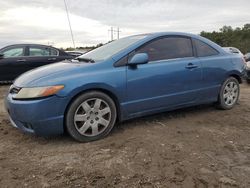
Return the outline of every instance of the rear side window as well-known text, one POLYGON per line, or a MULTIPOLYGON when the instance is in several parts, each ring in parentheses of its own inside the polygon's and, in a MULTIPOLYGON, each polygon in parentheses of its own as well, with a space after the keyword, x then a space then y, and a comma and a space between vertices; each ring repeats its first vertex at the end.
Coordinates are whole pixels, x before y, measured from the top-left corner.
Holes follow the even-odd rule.
POLYGON ((137 50, 136 49, 136 53, 147 53, 149 57, 149 61, 154 61, 170 59, 181 58, 187 57, 191 57, 193 56, 193 52, 191 39, 187 38, 179 37, 164 37, 166 38, 161 38, 153 41, 143 46, 137 50))
POLYGON ((57 56, 59 54, 58 50, 54 49, 55 48, 50 48, 50 55, 53 56, 57 56))
POLYGON ((29 50, 29 56, 56 56, 58 53, 58 51, 54 49, 46 47, 30 47, 29 50))
POLYGON ((195 39, 194 38, 194 43, 196 47, 197 55, 199 57, 203 57, 217 55, 219 54, 219 52, 207 44, 199 40, 195 39))

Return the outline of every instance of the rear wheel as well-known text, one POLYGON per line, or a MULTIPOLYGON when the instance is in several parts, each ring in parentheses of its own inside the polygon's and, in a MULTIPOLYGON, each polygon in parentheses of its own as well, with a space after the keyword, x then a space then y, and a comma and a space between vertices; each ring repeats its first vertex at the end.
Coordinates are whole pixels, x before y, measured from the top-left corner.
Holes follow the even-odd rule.
POLYGON ((66 115, 66 127, 70 135, 76 140, 82 142, 87 142, 97 140, 102 138, 106 136, 112 129, 115 123, 117 114, 116 113, 116 108, 115 104, 111 98, 107 95, 101 92, 97 91, 92 91, 83 94, 76 98, 70 106, 66 115))
POLYGON ((233 108, 236 104, 238 100, 240 92, 240 90, 239 83, 237 79, 233 77, 229 77, 223 84, 221 88, 221 90, 219 96, 219 108, 227 110, 233 108))

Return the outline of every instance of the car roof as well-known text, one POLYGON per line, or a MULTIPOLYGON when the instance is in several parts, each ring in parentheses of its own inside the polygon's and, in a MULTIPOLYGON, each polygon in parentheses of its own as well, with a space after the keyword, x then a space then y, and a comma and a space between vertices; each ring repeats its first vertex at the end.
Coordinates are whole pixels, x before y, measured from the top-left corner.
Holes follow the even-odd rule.
POLYGON ((85 53, 85 51, 66 51, 64 52, 71 53, 85 53))
POLYGON ((158 37, 170 35, 185 36, 189 37, 198 38, 196 37, 200 35, 192 34, 193 33, 178 32, 173 32, 169 31, 171 32, 154 32, 142 34, 136 35, 132 35, 135 36, 143 36, 143 35, 151 37, 158 37))
POLYGON ((41 46, 54 48, 60 50, 57 48, 52 46, 40 44, 25 43, 21 43, 19 44, 13 44, 5 46, 2 48, 0 49, 8 48, 6 47, 19 46, 41 46))

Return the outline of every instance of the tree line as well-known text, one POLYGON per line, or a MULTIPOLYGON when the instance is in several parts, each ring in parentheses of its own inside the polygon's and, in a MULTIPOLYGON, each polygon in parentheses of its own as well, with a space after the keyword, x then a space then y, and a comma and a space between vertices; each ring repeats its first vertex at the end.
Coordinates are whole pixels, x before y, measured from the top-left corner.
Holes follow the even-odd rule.
POLYGON ((80 50, 78 51, 85 50, 87 51, 92 50, 101 46, 103 46, 102 42, 101 44, 100 42, 99 44, 91 46, 77 47, 76 48, 70 47, 64 48, 66 49, 60 48, 67 51, 80 50))
POLYGON ((245 24, 244 26, 240 28, 240 27, 235 28, 235 29, 230 26, 224 26, 218 31, 209 32, 203 31, 200 34, 200 35, 209 39, 213 41, 223 47, 235 47, 239 49, 240 49, 243 54, 250 52, 250 24, 245 24))
MULTIPOLYGON (((235 29, 230 26, 224 26, 217 31, 210 32, 202 31, 200 35, 209 39, 213 41, 223 47, 235 47, 241 50, 241 52, 245 54, 246 53, 250 52, 250 24, 246 24, 242 27, 236 27, 235 29)), ((99 47, 103 45, 102 43, 92 46, 78 47, 75 49, 80 50, 86 50, 88 51, 99 47)), ((66 48, 66 50, 74 50, 74 48, 69 47, 71 48, 66 48)))

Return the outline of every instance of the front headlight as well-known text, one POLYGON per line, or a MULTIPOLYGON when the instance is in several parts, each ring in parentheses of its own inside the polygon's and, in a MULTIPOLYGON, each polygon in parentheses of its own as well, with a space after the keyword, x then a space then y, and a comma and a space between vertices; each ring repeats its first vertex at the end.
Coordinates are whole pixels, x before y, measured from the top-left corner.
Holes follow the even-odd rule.
POLYGON ((58 85, 54 86, 39 87, 27 88, 21 88, 19 92, 14 96, 12 97, 15 99, 30 99, 46 97, 56 94, 56 93, 64 88, 64 85, 58 85))

